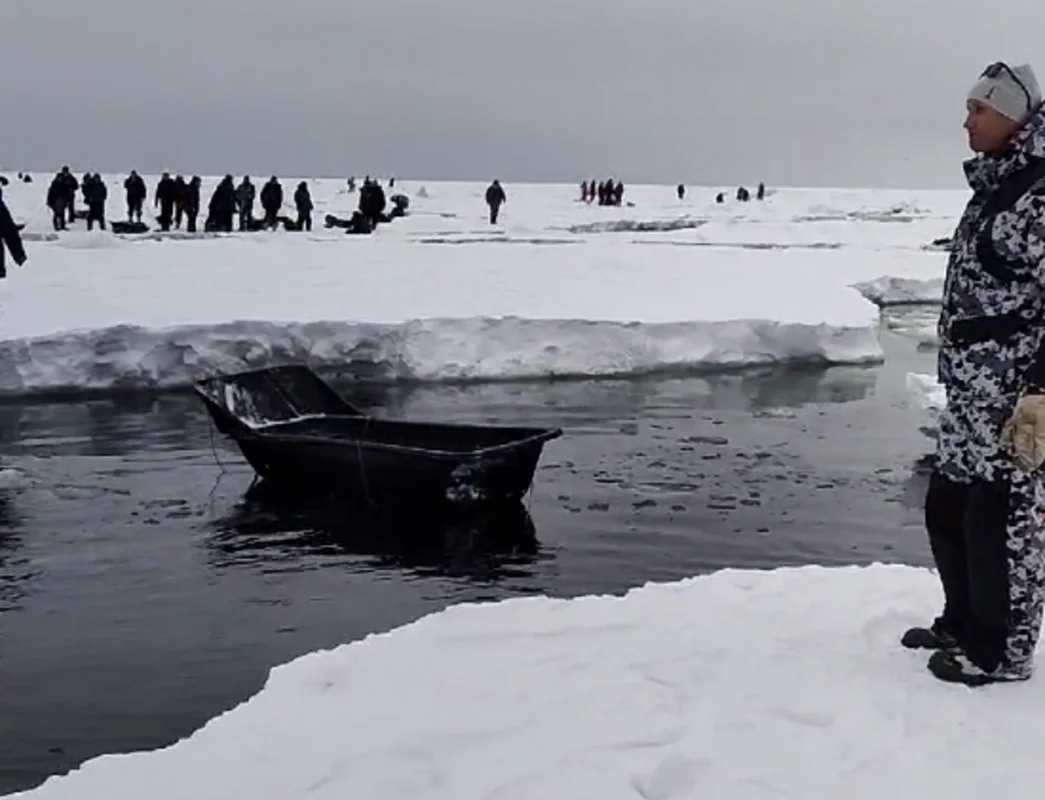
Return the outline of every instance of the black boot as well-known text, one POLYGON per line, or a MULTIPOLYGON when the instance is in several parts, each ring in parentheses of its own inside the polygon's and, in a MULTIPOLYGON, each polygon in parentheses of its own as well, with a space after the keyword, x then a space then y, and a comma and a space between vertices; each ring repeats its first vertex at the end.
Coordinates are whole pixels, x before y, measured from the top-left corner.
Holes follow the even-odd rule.
POLYGON ((926 649, 946 651, 957 647, 957 643, 954 637, 944 629, 939 620, 935 620, 930 627, 914 627, 907 630, 901 638, 901 645, 910 649, 926 649))
POLYGON ((1030 672, 1018 672, 1008 669, 1003 666, 989 672, 977 666, 959 650, 950 651, 936 651, 930 658, 927 665, 930 672, 938 679, 944 682, 961 684, 972 687, 979 687, 994 683, 1025 681, 1030 677, 1030 672))

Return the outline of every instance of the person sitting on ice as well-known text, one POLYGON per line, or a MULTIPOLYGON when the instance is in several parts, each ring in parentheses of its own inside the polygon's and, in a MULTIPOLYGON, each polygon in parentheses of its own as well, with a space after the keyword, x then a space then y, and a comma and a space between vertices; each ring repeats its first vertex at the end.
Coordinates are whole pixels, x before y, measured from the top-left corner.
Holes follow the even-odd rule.
POLYGON ((900 639, 904 647, 934 650, 927 667, 940 680, 972 685, 1028 679, 1041 629, 1045 586, 1045 347, 1045 115, 1040 86, 1030 65, 1013 66, 998 62, 986 68, 968 94, 965 124, 969 147, 977 155, 964 163, 964 172, 973 193, 958 224, 949 258, 939 325, 938 375, 948 399, 940 418, 935 464, 925 500, 925 522, 944 597, 943 610, 930 626, 911 628, 900 639))
POLYGON ((27 258, 18 226, 14 221, 0 191, 0 279, 6 278, 5 249, 9 252, 16 263, 20 266, 26 262, 27 258))

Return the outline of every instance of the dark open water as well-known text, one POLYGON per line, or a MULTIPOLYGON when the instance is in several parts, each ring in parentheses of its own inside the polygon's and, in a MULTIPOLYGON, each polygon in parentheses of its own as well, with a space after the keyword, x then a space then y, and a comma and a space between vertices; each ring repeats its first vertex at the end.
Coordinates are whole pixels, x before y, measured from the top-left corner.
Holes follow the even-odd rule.
POLYGON ((298 655, 390 628, 454 602, 536 593, 620 592, 649 580, 677 579, 724 566, 763 567, 800 563, 927 562, 920 508, 924 477, 913 468, 931 448, 906 400, 904 373, 931 370, 931 357, 906 340, 887 335, 888 363, 883 367, 661 381, 622 381, 431 390, 355 399, 390 415, 544 423, 563 426, 567 435, 547 446, 530 505, 532 529, 523 520, 494 539, 463 530, 359 531, 346 538, 325 533, 330 521, 243 499, 252 474, 219 438, 215 450, 207 417, 192 397, 171 397, 128 408, 109 402, 0 408, 0 450, 4 455, 0 510, 0 794, 28 787, 99 753, 155 748, 181 737, 258 690, 270 667, 298 655))

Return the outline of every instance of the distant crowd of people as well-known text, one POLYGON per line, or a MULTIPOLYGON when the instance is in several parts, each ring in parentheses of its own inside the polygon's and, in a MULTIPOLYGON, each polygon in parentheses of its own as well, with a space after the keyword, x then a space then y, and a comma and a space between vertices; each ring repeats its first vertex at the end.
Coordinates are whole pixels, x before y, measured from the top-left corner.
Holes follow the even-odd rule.
MULTIPOLYGON (((736 199, 741 202, 746 202, 750 200, 751 196, 749 190, 742 186, 739 186, 736 192, 736 199)), ((760 201, 765 200, 765 186, 763 182, 759 182, 756 192, 756 199, 760 201)), ((716 197, 716 203, 721 204, 725 202, 725 192, 720 192, 716 197)), ((680 200, 682 195, 680 193, 680 200)))
MULTIPOLYGON (((284 191, 279 179, 273 176, 263 185, 259 196, 249 176, 245 176, 237 187, 231 175, 226 175, 211 194, 204 226, 205 231, 231 232, 238 216, 238 229, 243 231, 275 228, 282 222, 288 230, 311 230, 314 205, 306 182, 299 183, 292 197, 298 219, 291 220, 280 215, 284 200, 284 191), (262 217, 254 218, 254 206, 256 197, 260 202, 262 217)), ((46 204, 52 213, 53 226, 56 231, 63 230, 77 218, 76 193, 81 192, 86 211, 83 215, 89 231, 97 224, 100 229, 105 229, 108 188, 98 173, 86 173, 79 182, 66 165, 54 176, 47 193, 46 204)), ((187 232, 195 232, 200 211, 200 176, 194 176, 187 182, 181 174, 173 178, 165 171, 154 189, 154 208, 159 212, 156 218, 161 230, 180 229, 183 223, 187 232)), ((123 183, 128 224, 143 226, 142 217, 148 194, 145 180, 133 169, 123 183)))
POLYGON ((594 180, 581 182, 581 201, 587 203, 598 201, 599 206, 622 206, 624 194, 624 186, 622 182, 609 179, 598 183, 594 180))
MULTIPOLYGON (((226 175, 217 185, 208 202, 204 232, 254 231, 279 228, 294 231, 312 231, 314 205, 307 182, 301 181, 291 196, 298 218, 283 217, 284 190, 278 178, 273 176, 257 191, 250 177, 245 175, 237 186, 232 175, 226 175), (261 216, 255 217, 255 201, 260 205, 261 216)), ((109 189, 99 173, 85 173, 79 181, 65 165, 53 178, 47 191, 46 204, 51 211, 55 231, 66 230, 76 219, 85 219, 88 230, 106 229, 109 189), (78 191, 82 197, 85 211, 76 210, 78 191)), ((182 175, 172 176, 165 171, 156 185, 153 197, 156 220, 161 231, 184 228, 187 233, 196 233, 200 206, 201 179, 197 175, 186 181, 182 175)), ((371 233, 377 225, 405 215, 410 201, 404 194, 394 194, 388 199, 380 182, 367 176, 359 187, 358 208, 350 218, 344 219, 328 214, 325 221, 327 227, 341 228, 350 233, 371 233), (390 201, 393 209, 386 212, 390 201)), ((143 216, 149 188, 135 169, 123 181, 127 220, 109 223, 117 233, 146 232, 143 216)), ((623 204, 624 186, 620 180, 608 179, 601 182, 587 181, 581 183, 581 202, 618 207, 623 204)), ((0 238, 19 263, 25 260, 18 232, 22 226, 16 225, 0 198, 0 238)), ((490 224, 495 226, 508 196, 499 180, 494 180, 485 192, 490 224)), ((736 192, 737 201, 750 201, 750 192, 742 186, 736 192)), ((765 184, 759 182, 755 199, 765 199, 765 184)), ((357 192, 356 178, 347 179, 347 191, 357 192)), ((680 183, 676 188, 678 199, 685 199, 686 187, 680 183)), ((18 173, 18 179, 26 183, 33 182, 29 174, 18 173)), ((715 198, 717 203, 725 203, 725 193, 721 192, 715 198)), ((395 187, 395 178, 389 178, 388 189, 395 187)), ((0 186, 8 185, 8 180, 0 176, 0 186)), ((4 265, 0 259, 0 277, 4 276, 4 265)), ((418 196, 426 196, 422 187, 418 196)))

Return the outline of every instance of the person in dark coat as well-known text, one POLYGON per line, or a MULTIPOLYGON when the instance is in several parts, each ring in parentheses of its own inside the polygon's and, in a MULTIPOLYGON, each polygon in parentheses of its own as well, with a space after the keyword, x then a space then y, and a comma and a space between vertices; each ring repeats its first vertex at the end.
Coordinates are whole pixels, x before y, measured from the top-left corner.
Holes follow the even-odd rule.
POLYGON ((205 229, 209 231, 232 232, 233 228, 233 218, 237 209, 237 203, 235 187, 232 175, 226 175, 215 189, 209 202, 208 213, 205 229))
POLYGON ((360 190, 358 210, 369 222, 372 230, 381 220, 387 203, 387 199, 384 190, 377 181, 371 180, 367 175, 360 190))
POLYGON ((173 192, 174 197, 173 208, 174 215, 173 219, 175 228, 180 230, 184 211, 184 197, 187 185, 182 175, 178 174, 175 178, 173 184, 174 187, 173 192))
POLYGON ((183 202, 183 209, 186 220, 186 230, 191 233, 195 233, 197 228, 197 219, 200 209, 200 188, 201 180, 199 176, 195 176, 186 184, 183 202))
POLYGON ((256 195, 256 189, 249 176, 245 175, 236 190, 237 199, 239 210, 239 231, 247 231, 251 229, 251 223, 253 219, 253 207, 256 195))
POLYGON ((298 218, 297 220, 298 230, 312 231, 312 213, 314 206, 307 183, 302 180, 297 187, 294 194, 294 202, 297 210, 298 218))
POLYGON ((61 173, 57 173, 49 186, 45 202, 52 212, 52 223, 55 231, 67 230, 67 187, 61 173))
POLYGON ((143 207, 147 194, 147 189, 144 181, 136 171, 132 170, 124 183, 127 208, 127 217, 129 222, 141 222, 143 207))
POLYGON ((67 215, 69 224, 75 222, 75 199, 76 193, 80 187, 76 178, 72 174, 68 166, 64 166, 59 174, 59 183, 61 187, 64 198, 64 210, 67 215))
POLYGON ((85 172, 80 182, 80 189, 82 196, 83 202, 85 206, 88 204, 89 184, 93 178, 93 174, 89 172, 85 172))
POLYGON ((684 184, 679 183, 677 187, 676 191, 678 199, 681 201, 685 198, 685 188, 684 184))
POLYGON ((500 208, 506 201, 506 194, 498 179, 495 179, 488 188, 485 195, 486 204, 489 206, 489 220, 491 225, 497 224, 500 208))
POLYGON ((277 178, 273 175, 262 189, 260 195, 260 200, 264 213, 264 226, 274 230, 278 224, 278 216, 283 204, 283 189, 277 178))
POLYGON ((107 188, 99 173, 85 176, 82 184, 87 208, 87 214, 86 221, 88 230, 93 230, 93 226, 96 221, 101 230, 105 230, 105 205, 107 198, 107 188))
POLYGON ((168 172, 164 172, 155 189, 154 202, 154 208, 158 207, 160 211, 158 219, 162 231, 169 231, 173 218, 173 212, 176 194, 176 187, 168 172))
POLYGON ((0 192, 0 278, 6 277, 5 250, 9 252, 15 263, 21 266, 26 262, 27 258, 17 224, 14 221, 6 204, 3 199, 2 192, 0 192))

